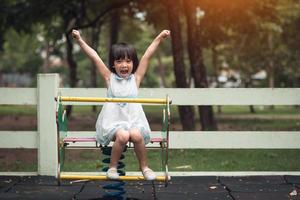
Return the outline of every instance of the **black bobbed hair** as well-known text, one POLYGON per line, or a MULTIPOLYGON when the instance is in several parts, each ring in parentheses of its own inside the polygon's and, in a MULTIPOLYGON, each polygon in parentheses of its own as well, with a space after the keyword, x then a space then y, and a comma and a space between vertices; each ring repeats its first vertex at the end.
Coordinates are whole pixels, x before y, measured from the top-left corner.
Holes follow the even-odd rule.
POLYGON ((135 48, 128 44, 123 42, 121 43, 113 44, 110 50, 109 57, 109 68, 111 72, 116 73, 114 66, 114 61, 116 60, 128 58, 132 60, 133 64, 133 68, 132 73, 135 73, 139 64, 139 62, 135 48))

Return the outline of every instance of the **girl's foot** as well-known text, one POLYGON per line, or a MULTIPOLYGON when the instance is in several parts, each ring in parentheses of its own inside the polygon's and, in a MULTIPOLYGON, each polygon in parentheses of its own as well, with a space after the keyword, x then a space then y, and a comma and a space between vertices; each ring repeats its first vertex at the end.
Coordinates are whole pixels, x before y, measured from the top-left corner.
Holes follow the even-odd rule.
POLYGON ((153 172, 154 171, 149 168, 147 167, 143 169, 142 172, 143 175, 146 180, 155 180, 156 176, 157 175, 153 172))
POLYGON ((107 178, 110 179, 119 179, 119 175, 117 169, 112 167, 111 169, 110 167, 106 173, 107 178))

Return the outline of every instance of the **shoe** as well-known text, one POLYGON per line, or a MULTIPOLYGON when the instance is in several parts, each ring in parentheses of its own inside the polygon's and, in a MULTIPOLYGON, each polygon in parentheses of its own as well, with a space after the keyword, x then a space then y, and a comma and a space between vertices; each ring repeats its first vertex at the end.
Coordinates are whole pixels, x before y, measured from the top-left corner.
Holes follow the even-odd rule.
POLYGON ((153 171, 152 169, 151 171, 151 169, 147 167, 148 168, 146 168, 143 170, 142 171, 143 177, 144 175, 145 180, 149 180, 150 181, 155 180, 156 176, 156 175, 153 171))
POLYGON ((116 168, 109 168, 107 172, 106 173, 107 178, 110 179, 119 179, 119 175, 116 168))

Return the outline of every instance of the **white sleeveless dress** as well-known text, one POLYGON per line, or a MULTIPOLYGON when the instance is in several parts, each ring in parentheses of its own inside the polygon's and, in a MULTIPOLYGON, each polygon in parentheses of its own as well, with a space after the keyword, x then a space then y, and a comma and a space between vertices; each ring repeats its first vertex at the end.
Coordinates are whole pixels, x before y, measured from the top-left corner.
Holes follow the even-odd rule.
MULTIPOLYGON (((108 145, 113 139, 116 133, 120 129, 129 130, 133 128, 139 129, 144 139, 145 144, 150 143, 150 128, 141 104, 139 103, 105 103, 98 117, 96 124, 96 138, 99 143, 103 145, 108 145)), ((111 73, 108 90, 107 91, 107 97, 112 98, 136 98, 138 95, 138 91, 135 78, 133 74, 126 78, 122 78, 113 73, 111 73)))

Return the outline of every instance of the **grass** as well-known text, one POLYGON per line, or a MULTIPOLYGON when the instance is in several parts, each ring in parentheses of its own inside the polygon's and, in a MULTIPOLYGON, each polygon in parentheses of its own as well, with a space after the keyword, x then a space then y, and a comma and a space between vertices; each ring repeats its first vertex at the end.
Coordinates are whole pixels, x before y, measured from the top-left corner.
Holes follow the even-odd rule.
MULTIPOLYGON (((257 113, 250 113, 250 111, 249 106, 222 106, 221 109, 223 114, 238 115, 246 115, 244 114, 250 115, 248 114, 255 115, 262 115, 260 114, 267 115, 298 115, 300 114, 300 110, 298 107, 292 106, 275 106, 273 109, 268 106, 254 106, 255 112, 257 113)), ((214 111, 217 111, 217 107, 215 105, 214 107, 214 111)))
MULTIPOLYGON (((186 150, 171 150, 169 156, 169 170, 172 171, 300 171, 300 150, 194 150, 186 150)), ((82 154, 89 154, 89 158, 82 159, 81 161, 67 160, 64 169, 66 171, 101 171, 103 165, 100 158, 101 156, 99 152, 82 152, 82 154)), ((156 171, 162 171, 161 158, 160 151, 154 150, 148 153, 148 158, 150 166, 156 171)), ((132 149, 125 153, 127 154, 124 161, 126 165, 126 171, 138 171, 138 163, 132 149)))
POLYGON ((299 131, 300 129, 300 123, 299 119, 241 119, 235 118, 237 119, 218 119, 218 124, 223 125, 221 124, 226 125, 226 129, 228 130, 241 131, 299 131))
MULTIPOLYGON (((237 115, 243 115, 247 114, 256 115, 281 115, 285 114, 290 115, 300 115, 300 109, 293 106, 275 106, 273 110, 268 106, 254 106, 256 113, 251 114, 249 110, 249 106, 222 106, 222 114, 237 115)), ((0 105, 0 116, 9 115, 30 115, 28 116, 36 115, 37 111, 36 106, 28 105, 13 105, 15 106, 7 105, 0 105)), ((150 116, 157 117, 161 117, 161 113, 162 107, 158 106, 144 106, 145 113, 150 116)), ((73 106, 73 110, 74 114, 89 115, 92 113, 92 106, 73 106)), ((174 118, 179 118, 177 106, 171 106, 171 113, 174 118)), ((101 106, 96 106, 96 114, 101 110, 101 106)), ((217 112, 217 107, 214 105, 214 111, 217 112)), ((195 108, 196 115, 198 111, 195 108)))
MULTIPOLYGON (((300 171, 300 150, 282 150, 284 149, 276 150, 199 150, 195 149, 191 150, 181 149, 183 150, 170 150, 169 159, 169 170, 172 171, 300 171)), ((102 157, 100 151, 88 150, 80 151, 80 155, 75 159, 70 159, 68 154, 63 171, 73 171, 92 172, 101 171, 104 166, 101 161, 102 157)), ((161 158, 161 153, 157 150, 153 150, 148 152, 149 165, 156 171, 162 171, 161 158)), ((125 171, 138 171, 138 163, 132 150, 128 150, 125 154, 124 162, 126 165, 125 171)), ((17 160, 10 170, 4 170, 7 171, 37 171, 37 163, 25 164, 17 160)))
POLYGON ((37 115, 37 111, 36 106, 29 105, 23 106, 25 105, 13 105, 15 106, 9 105, 1 105, 0 108, 0 116, 9 116, 13 115, 13 116, 17 115, 28 116, 33 116, 37 115))
MULTIPOLYGON (((33 172, 38 170, 37 164, 38 163, 34 162, 30 164, 24 162, 19 160, 15 160, 13 164, 8 164, 10 165, 5 164, 5 162, 1 162, 0 160, 0 171, 5 172, 33 172)), ((1 148, 0 150, 1 152, 1 148)))

